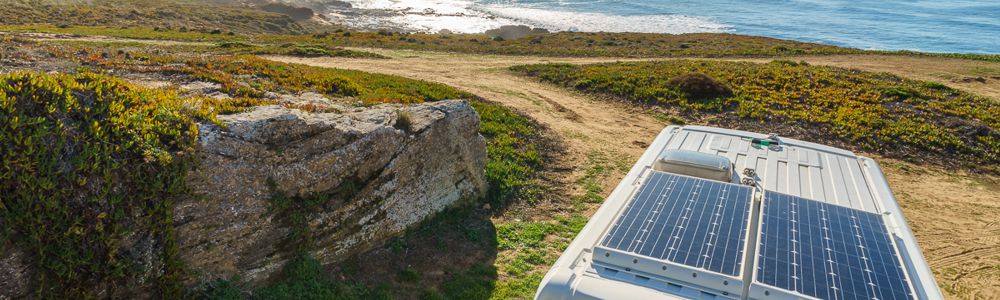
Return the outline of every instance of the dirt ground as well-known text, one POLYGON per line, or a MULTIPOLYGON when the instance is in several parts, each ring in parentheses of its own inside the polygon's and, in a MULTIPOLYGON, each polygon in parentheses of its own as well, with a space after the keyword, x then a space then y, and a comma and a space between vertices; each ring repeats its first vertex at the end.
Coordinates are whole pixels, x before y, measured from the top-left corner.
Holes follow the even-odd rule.
MULTIPOLYGON (((589 156, 596 154, 622 161, 635 161, 666 124, 635 108, 621 103, 598 101, 568 90, 511 74, 505 70, 510 65, 553 62, 584 63, 618 61, 618 59, 489 56, 396 50, 362 49, 393 57, 389 60, 326 58, 267 57, 278 61, 390 74, 443 83, 501 103, 525 113, 558 134, 566 144, 566 157, 555 162, 561 178, 550 178, 557 184, 572 186, 585 174, 581 163, 589 156)), ((918 165, 886 159, 879 159, 942 289, 948 299, 1000 299, 1000 178, 918 165)), ((1000 64, 996 63, 938 58, 869 56, 807 56, 789 58, 817 65, 829 65, 892 73, 914 79, 939 81, 960 89, 1000 99, 1000 80, 980 73, 1000 72, 1000 64), (962 82, 962 78, 985 78, 984 82, 962 82)), ((612 174, 603 178, 604 193, 608 193, 624 174, 622 170, 612 170, 612 174)), ((567 196, 581 194, 579 190, 568 190, 567 196)), ((767 61, 771 59, 750 59, 754 61, 767 61)))

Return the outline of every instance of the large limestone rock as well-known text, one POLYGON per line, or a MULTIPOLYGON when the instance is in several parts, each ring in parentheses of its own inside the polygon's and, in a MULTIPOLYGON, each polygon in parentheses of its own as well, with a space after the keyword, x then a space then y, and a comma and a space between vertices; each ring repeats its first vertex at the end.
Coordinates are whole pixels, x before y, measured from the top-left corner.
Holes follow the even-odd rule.
POLYGON ((338 113, 310 113, 278 106, 264 106, 245 113, 218 117, 225 126, 206 124, 201 126, 198 146, 199 166, 188 177, 188 185, 197 197, 178 203, 175 208, 176 233, 180 256, 191 273, 190 283, 235 276, 252 284, 260 284, 278 273, 287 260, 294 258, 302 240, 310 240, 309 253, 324 263, 337 262, 401 233, 408 227, 460 200, 477 198, 486 188, 483 172, 486 157, 484 140, 478 133, 479 119, 469 104, 463 101, 442 101, 410 106, 389 105, 338 113), (307 238, 291 237, 298 227, 272 201, 276 195, 289 199, 303 198, 314 204, 298 206, 308 228, 307 238))

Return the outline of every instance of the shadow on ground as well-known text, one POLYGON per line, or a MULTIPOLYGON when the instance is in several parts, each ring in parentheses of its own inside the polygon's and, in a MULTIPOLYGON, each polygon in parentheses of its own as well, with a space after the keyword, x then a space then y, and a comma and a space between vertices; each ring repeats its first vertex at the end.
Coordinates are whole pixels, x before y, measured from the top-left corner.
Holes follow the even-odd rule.
POLYGON ((358 282, 375 291, 374 295, 389 296, 395 299, 487 299, 492 294, 497 275, 494 265, 497 255, 497 239, 496 230, 490 218, 491 212, 467 205, 460 208, 449 209, 409 231, 405 236, 391 240, 383 246, 355 256, 330 270, 335 279, 358 282))

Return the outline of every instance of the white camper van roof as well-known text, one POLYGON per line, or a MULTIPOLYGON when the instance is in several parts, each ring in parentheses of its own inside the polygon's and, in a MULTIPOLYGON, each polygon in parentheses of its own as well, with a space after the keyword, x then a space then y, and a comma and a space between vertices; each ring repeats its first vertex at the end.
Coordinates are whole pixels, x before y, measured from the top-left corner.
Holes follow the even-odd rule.
MULTIPOLYGON (((879 166, 872 160, 842 149, 797 140, 735 130, 698 126, 666 127, 544 277, 535 299, 939 299, 943 298, 879 166), (717 172, 708 177, 664 167, 663 160, 691 156, 691 151, 720 156, 732 163, 730 180, 720 180, 717 172)), ((696 157, 691 164, 719 161, 696 157)), ((713 165, 715 171, 729 171, 713 165)))

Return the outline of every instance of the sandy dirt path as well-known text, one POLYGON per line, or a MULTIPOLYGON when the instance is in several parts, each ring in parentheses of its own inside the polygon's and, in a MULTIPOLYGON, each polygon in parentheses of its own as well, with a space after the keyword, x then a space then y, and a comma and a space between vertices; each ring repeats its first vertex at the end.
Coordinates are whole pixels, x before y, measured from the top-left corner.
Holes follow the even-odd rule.
MULTIPOLYGON (((566 156, 553 163, 564 172, 557 172, 552 179, 558 185, 571 188, 562 194, 575 195, 581 193, 576 184, 585 172, 586 160, 596 154, 612 160, 618 164, 631 165, 666 124, 630 106, 620 103, 596 100, 573 91, 514 75, 506 70, 511 65, 555 62, 586 63, 618 61, 623 59, 593 58, 562 58, 487 56, 399 50, 363 49, 392 57, 387 60, 330 58, 266 57, 277 61, 390 74, 447 84, 503 104, 525 113, 558 134, 565 143, 566 156)), ((997 299, 1000 295, 1000 202, 1000 182, 997 178, 925 167, 876 157, 882 163, 887 176, 943 290, 950 299, 997 299)), ((806 56, 793 58, 816 64, 824 64, 895 73, 899 75, 925 80, 937 80, 941 74, 962 74, 983 65, 974 61, 945 62, 951 59, 921 60, 927 70, 905 57, 806 56)), ((624 170, 614 169, 603 180, 604 193, 610 192, 624 174, 624 170)), ((992 87, 996 82, 972 85, 970 89, 982 92, 984 87, 992 87)), ((767 61, 771 59, 745 59, 751 61, 767 61)))
POLYGON ((424 59, 432 59, 436 61, 466 61, 477 65, 501 68, 513 65, 552 62, 579 63, 593 63, 623 61, 647 61, 681 59, 700 59, 755 62, 762 63, 778 59, 805 61, 813 65, 830 66, 857 69, 872 72, 885 72, 911 79, 940 82, 954 88, 1000 101, 1000 62, 995 62, 939 57, 920 57, 916 56, 859 54, 855 55, 814 55, 766 58, 647 58, 643 59, 627 58, 582 58, 515 56, 491 56, 420 51, 364 48, 349 48, 355 50, 373 52, 408 61, 418 61, 424 59))
MULTIPOLYGON (((427 52, 401 51, 379 52, 385 54, 392 55, 393 59, 304 58, 281 56, 270 56, 266 58, 278 61, 328 67, 341 68, 396 75, 441 83, 461 89, 512 108, 526 114, 558 135, 566 151, 552 163, 557 171, 546 178, 556 189, 569 189, 560 191, 563 196, 580 194, 578 182, 584 174, 588 159, 595 156, 630 165, 638 158, 657 134, 664 128, 665 124, 652 117, 622 103, 604 102, 594 100, 575 92, 527 78, 516 76, 507 71, 508 66, 525 63, 564 62, 582 63, 607 61, 607 59, 560 59, 496 56, 481 56, 427 52)), ((603 183, 608 192, 625 173, 617 169, 610 176, 615 180, 603 183)))

